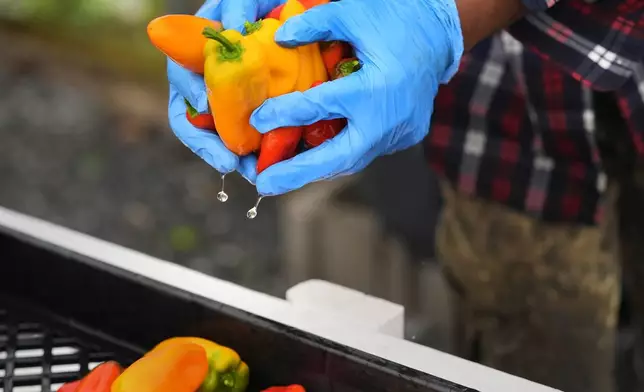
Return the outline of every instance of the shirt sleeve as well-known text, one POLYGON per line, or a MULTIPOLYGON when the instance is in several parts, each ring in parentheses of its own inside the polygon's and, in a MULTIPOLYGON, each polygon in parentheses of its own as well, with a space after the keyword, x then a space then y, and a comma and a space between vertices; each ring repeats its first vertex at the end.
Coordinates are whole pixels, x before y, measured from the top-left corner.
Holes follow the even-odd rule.
POLYGON ((547 10, 560 1, 558 0, 522 0, 522 2, 529 12, 539 12, 547 10))
POLYGON ((540 7, 546 11, 531 12, 507 29, 512 36, 521 42, 526 49, 536 53, 545 59, 561 66, 570 76, 598 90, 613 91, 619 89, 632 74, 635 67, 644 57, 644 37, 638 24, 644 17, 644 0, 624 1, 619 8, 612 2, 604 0, 597 1, 587 0, 522 0, 527 7, 540 7))

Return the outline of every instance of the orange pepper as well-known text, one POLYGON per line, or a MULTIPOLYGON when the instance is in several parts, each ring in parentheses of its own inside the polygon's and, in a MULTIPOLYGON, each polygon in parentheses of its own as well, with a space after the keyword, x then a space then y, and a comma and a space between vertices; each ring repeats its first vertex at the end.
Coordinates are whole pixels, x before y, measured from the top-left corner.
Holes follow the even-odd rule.
MULTIPOLYGON (((299 75, 295 90, 302 91, 309 89, 312 84, 317 81, 324 82, 328 80, 328 76, 320 50, 317 42, 311 44, 300 46, 296 48, 300 56, 300 68, 299 75)), ((287 0, 280 15, 280 20, 283 22, 294 16, 304 13, 306 10, 305 6, 298 0, 287 0)))
POLYGON ((210 20, 192 15, 166 15, 154 19, 147 25, 147 31, 149 38, 155 47, 175 62, 187 69, 199 74, 204 74, 204 47, 207 41, 202 32, 206 27, 210 27, 216 30, 221 30, 222 26, 220 22, 210 20))
POLYGON ((231 349, 206 339, 197 337, 172 337, 160 343, 155 348, 155 350, 165 346, 185 342, 194 343, 205 349, 209 362, 209 366, 208 373, 201 386, 199 392, 244 392, 248 386, 249 378, 249 369, 246 363, 242 361, 238 353, 231 349))
POLYGON ((182 341, 178 341, 153 349, 126 369, 116 380, 112 385, 111 392, 194 392, 198 390, 206 377, 209 365, 205 349, 198 344, 182 341))

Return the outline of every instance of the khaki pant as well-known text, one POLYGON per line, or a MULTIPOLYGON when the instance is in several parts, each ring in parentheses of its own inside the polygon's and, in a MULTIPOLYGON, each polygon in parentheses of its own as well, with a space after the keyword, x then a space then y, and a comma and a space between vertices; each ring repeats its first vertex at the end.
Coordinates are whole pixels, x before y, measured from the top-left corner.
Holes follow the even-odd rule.
MULTIPOLYGON (((615 392, 615 376, 616 327, 619 309, 622 273, 631 293, 635 318, 644 316, 644 185, 644 163, 618 163, 615 156, 606 158, 610 182, 605 198, 605 218, 599 227, 544 223, 495 203, 468 197, 457 192, 447 183, 442 184, 444 207, 437 231, 437 252, 443 264, 445 276, 451 288, 457 329, 455 346, 459 355, 512 374, 568 392, 615 392)), ((640 364, 644 371, 644 360, 640 364)))

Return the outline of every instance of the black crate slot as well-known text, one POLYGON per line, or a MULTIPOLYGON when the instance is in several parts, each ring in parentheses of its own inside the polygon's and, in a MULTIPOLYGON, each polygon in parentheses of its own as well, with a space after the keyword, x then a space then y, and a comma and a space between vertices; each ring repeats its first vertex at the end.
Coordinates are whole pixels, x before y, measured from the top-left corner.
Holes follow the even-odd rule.
POLYGON ((53 392, 66 382, 77 379, 103 362, 107 360, 115 359, 113 354, 83 343, 79 339, 68 336, 41 323, 19 319, 16 315, 10 313, 5 309, 0 309, 0 392, 53 392))

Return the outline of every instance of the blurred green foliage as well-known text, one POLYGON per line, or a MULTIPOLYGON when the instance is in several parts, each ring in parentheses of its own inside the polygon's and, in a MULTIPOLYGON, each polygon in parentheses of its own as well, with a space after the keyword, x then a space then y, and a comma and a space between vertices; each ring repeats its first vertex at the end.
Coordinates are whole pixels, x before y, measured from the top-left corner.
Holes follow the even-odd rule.
POLYGON ((0 28, 13 28, 29 34, 76 53, 82 53, 85 58, 121 73, 130 74, 140 80, 161 81, 165 69, 163 56, 149 43, 146 32, 146 25, 152 18, 164 14, 167 0, 0 0, 0 28))
POLYGON ((24 21, 36 21, 55 24, 72 28, 79 27, 92 27, 97 25, 117 23, 118 24, 141 25, 151 18, 162 13, 165 4, 164 0, 22 0, 18 1, 12 0, 0 0, 0 18, 24 21))

